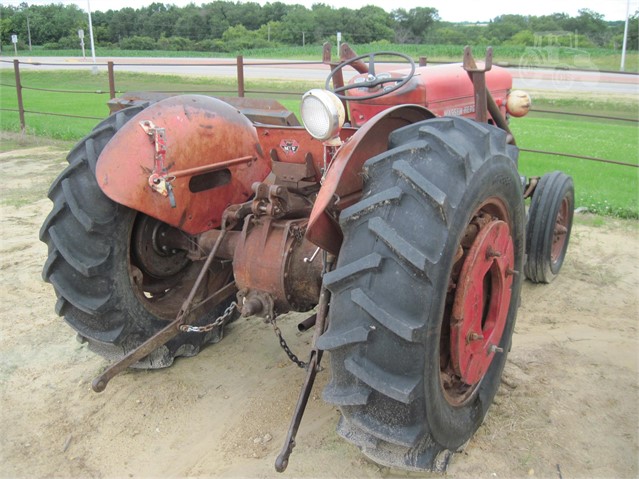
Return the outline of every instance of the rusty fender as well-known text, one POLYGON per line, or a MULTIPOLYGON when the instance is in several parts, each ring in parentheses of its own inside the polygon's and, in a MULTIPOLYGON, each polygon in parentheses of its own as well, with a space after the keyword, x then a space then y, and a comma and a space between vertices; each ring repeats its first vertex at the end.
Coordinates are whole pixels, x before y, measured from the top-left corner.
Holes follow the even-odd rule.
POLYGON ((428 109, 418 105, 402 105, 383 111, 364 124, 340 149, 331 163, 311 213, 306 238, 313 243, 333 254, 338 254, 343 237, 341 230, 330 210, 333 204, 340 211, 359 200, 362 188, 361 168, 368 159, 388 149, 388 139, 391 132, 404 126, 435 117, 428 109))
POLYGON ((96 169, 97 182, 104 193, 116 202, 160 220, 193 235, 219 227, 224 209, 230 205, 244 202, 252 195, 251 184, 266 178, 270 171, 269 161, 260 146, 256 131, 250 120, 235 108, 217 99, 199 95, 181 95, 160 101, 143 110, 118 131, 99 156, 96 169))

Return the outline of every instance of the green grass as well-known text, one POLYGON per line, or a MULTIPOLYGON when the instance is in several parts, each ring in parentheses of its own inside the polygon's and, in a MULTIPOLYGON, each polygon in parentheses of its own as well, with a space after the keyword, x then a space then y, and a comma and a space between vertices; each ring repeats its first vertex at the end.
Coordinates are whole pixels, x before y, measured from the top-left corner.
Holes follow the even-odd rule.
MULTIPOLYGON (((518 65, 523 55, 532 51, 539 52, 544 66, 564 65, 570 67, 603 70, 618 71, 620 66, 621 51, 601 48, 585 48, 578 51, 565 48, 547 49, 538 49, 522 46, 494 46, 494 59, 496 63, 518 65)), ((186 52, 166 51, 133 51, 96 47, 96 57, 193 57, 202 58, 221 57, 232 58, 242 54, 247 58, 291 58, 304 60, 321 61, 323 48, 319 45, 307 45, 303 46, 284 46, 269 48, 264 48, 233 52, 200 52, 190 51, 186 52)), ((416 58, 424 55, 431 61, 461 61, 464 45, 396 44, 385 42, 367 44, 350 44, 360 54, 380 50, 401 52, 416 58)), ((44 50, 40 47, 34 47, 33 52, 23 51, 18 54, 22 56, 80 56, 80 50, 62 50, 58 51, 44 50)), ((626 57, 626 72, 639 72, 639 51, 628 51, 626 57)), ((473 45, 476 58, 483 58, 486 45, 473 45)))
MULTIPOLYGON (((561 152, 621 161, 635 164, 639 163, 639 129, 636 123, 570 117, 548 114, 532 113, 525 118, 512 120, 512 127, 519 145, 524 148, 561 152)), ((575 181, 577 206, 584 206, 595 213, 628 218, 639 218, 639 169, 580 160, 522 152, 520 166, 523 174, 536 177, 559 168, 573 176, 575 181)), ((85 91, 92 92, 87 94, 54 93, 24 89, 25 109, 103 118, 107 116, 108 81, 105 73, 92 74, 87 71, 23 71, 22 82, 25 87, 85 91)), ((237 87, 234 80, 131 73, 118 73, 116 78, 118 91, 234 91, 237 87)), ((625 102, 611 102, 578 98, 535 99, 535 107, 543 109, 555 109, 638 118, 639 100, 632 98, 625 102)), ((93 128, 99 120, 54 117, 27 113, 26 118, 29 133, 49 138, 77 141, 93 128)), ((298 114, 300 96, 284 96, 281 92, 302 92, 317 85, 312 83, 251 81, 247 83, 247 90, 271 90, 272 94, 255 94, 251 96, 276 98, 290 110, 298 114)), ((19 131, 18 113, 0 111, 0 131, 19 131)), ((17 108, 15 90, 10 86, 0 86, 0 108, 17 108)), ((13 84, 13 74, 3 69, 1 84, 13 84)))
MULTIPOLYGON (((524 148, 588 156, 619 161, 639 165, 639 131, 636 123, 630 123, 610 121, 581 121, 571 117, 558 119, 546 117, 536 118, 532 116, 512 121, 511 126, 519 146, 524 148)), ((520 159, 520 169, 525 176, 539 176, 550 171, 561 170, 572 176, 574 180, 576 193, 576 205, 586 207, 590 212, 626 218, 639 218, 639 169, 626 166, 607 164, 586 160, 521 152, 520 159)))
MULTIPOLYGON (((25 120, 28 132, 34 134, 62 140, 77 140, 82 137, 96 125, 100 119, 108 115, 109 86, 106 71, 93 74, 89 70, 71 71, 25 71, 21 72, 25 110, 37 112, 53 112, 61 114, 90 117, 96 119, 88 119, 46 116, 33 113, 25 113, 25 120), (43 91, 37 89, 65 90, 63 93, 43 91)), ((150 91, 187 93, 191 92, 215 93, 219 96, 237 96, 237 82, 231 79, 190 76, 186 77, 119 72, 116 76, 116 89, 118 93, 134 91, 150 91)), ((298 112, 299 97, 284 95, 280 92, 297 92, 301 93, 310 88, 320 86, 315 83, 266 81, 246 81, 245 86, 246 90, 273 91, 273 94, 248 94, 247 96, 278 99, 292 111, 298 112)), ((12 70, 0 70, 0 109, 17 109, 17 101, 14 76, 12 70)), ((17 112, 0 111, 0 129, 6 131, 20 131, 19 117, 17 112)))
MULTIPOLYGON (((561 118, 557 115, 544 113, 535 113, 535 110, 564 111, 575 113, 626 118, 635 120, 639 119, 639 97, 631 97, 627 96, 622 100, 614 100, 591 99, 584 97, 542 98, 533 98, 532 105, 532 116, 538 117, 561 118)), ((595 119, 581 118, 581 120, 599 122, 599 119, 595 119)))

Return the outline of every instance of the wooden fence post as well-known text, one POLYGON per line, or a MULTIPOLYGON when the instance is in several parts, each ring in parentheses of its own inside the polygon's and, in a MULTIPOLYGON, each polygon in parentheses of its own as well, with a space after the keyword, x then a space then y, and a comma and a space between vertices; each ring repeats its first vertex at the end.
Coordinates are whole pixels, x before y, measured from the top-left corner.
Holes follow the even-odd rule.
POLYGON ((24 134, 26 127, 23 101, 21 80, 20 76, 19 61, 18 59, 14 59, 14 67, 16 88, 17 100, 18 104, 19 114, 21 128, 21 132, 24 134))
POLYGON ((245 97, 244 75, 244 71, 243 56, 239 55, 241 56, 237 56, 237 70, 238 92, 238 97, 245 97))
POLYGON ((109 89, 110 99, 114 99, 115 97, 115 86, 114 69, 114 65, 113 61, 109 61, 108 64, 108 73, 109 89))

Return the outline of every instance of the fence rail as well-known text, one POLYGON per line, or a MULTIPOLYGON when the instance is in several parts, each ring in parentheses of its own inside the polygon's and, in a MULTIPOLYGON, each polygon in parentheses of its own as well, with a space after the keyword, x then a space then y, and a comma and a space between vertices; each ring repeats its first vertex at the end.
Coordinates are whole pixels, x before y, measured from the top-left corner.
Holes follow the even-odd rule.
MULTIPOLYGON (((59 63, 23 62, 16 59, 13 62, 15 78, 15 84, 0 83, 3 87, 15 87, 17 97, 18 109, 0 108, 0 111, 19 112, 20 126, 22 133, 26 130, 25 114, 44 115, 69 118, 101 120, 105 117, 84 116, 53 112, 48 112, 29 110, 25 108, 22 94, 22 90, 29 90, 55 93, 78 94, 108 94, 110 99, 123 92, 116 90, 115 73, 116 64, 112 61, 98 64, 64 64, 65 67, 72 66, 85 67, 98 65, 107 66, 107 71, 109 90, 66 90, 31 87, 22 84, 20 70, 20 63, 38 66, 63 66, 59 63)), ((247 94, 271 94, 300 96, 305 92, 278 92, 246 89, 244 78, 245 67, 256 66, 274 66, 321 65, 325 63, 314 61, 295 61, 285 62, 265 61, 244 61, 243 56, 238 56, 235 61, 186 63, 119 63, 118 66, 137 66, 142 67, 165 66, 174 66, 231 67, 235 66, 237 70, 237 90, 163 90, 149 91, 149 93, 196 93, 235 94, 239 97, 243 97, 247 94)), ((639 168, 639 165, 615 160, 558 152, 521 148, 521 151, 545 155, 549 155, 593 161, 635 168, 639 168)), ((558 110, 532 109, 530 113, 540 113, 638 123, 639 119, 562 111, 558 110)), ((420 57, 418 63, 422 66, 426 65, 426 57, 420 57)), ((443 62, 429 62, 433 63, 445 63, 443 62)), ((6 63, 6 59, 0 61, 6 63)))

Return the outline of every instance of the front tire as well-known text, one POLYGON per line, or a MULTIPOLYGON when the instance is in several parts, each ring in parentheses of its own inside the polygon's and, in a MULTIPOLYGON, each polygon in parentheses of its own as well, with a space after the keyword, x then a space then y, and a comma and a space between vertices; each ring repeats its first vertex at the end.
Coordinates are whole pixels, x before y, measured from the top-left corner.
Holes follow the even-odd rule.
POLYGON ((337 431, 379 464, 414 470, 444 471, 452 452, 464 445, 482 422, 498 388, 514 326, 519 297, 524 251, 524 206, 519 176, 515 165, 517 149, 508 145, 503 130, 461 118, 431 119, 396 131, 391 135, 389 151, 367 161, 364 167, 364 187, 362 201, 343 211, 340 217, 344 240, 335 271, 325 275, 324 282, 332 292, 328 331, 319 339, 318 346, 331 352, 331 379, 324 392, 324 399, 340 407, 342 415, 337 431))
MULTIPOLYGON (((100 189, 95 177, 96 162, 102 150, 120 128, 144 108, 134 107, 117 112, 102 122, 68 154, 69 165, 52 184, 48 195, 54 206, 41 228, 40 239, 48 245, 48 257, 43 269, 43 279, 53 284, 58 299, 55 310, 77 331, 80 339, 89 343, 89 348, 109 359, 118 360, 173 320, 199 272, 201 263, 191 262, 183 251, 162 251, 152 245, 159 235, 176 232, 169 225, 111 201, 100 189)), ((142 368, 158 368, 170 366, 175 357, 196 355, 203 343, 221 340, 223 329, 219 328, 207 334, 183 333, 157 349, 135 366, 142 368)), ((216 262, 209 273, 200 296, 207 297, 233 278, 230 266, 216 262)), ((186 320, 200 325, 219 315, 231 300, 196 310, 186 320)))
POLYGON ((526 245, 527 261, 524 269, 526 277, 534 283, 551 283, 559 273, 564 261, 568 246, 572 227, 574 211, 574 187, 572 178, 559 170, 543 175, 534 191, 529 210, 526 237, 526 245))

